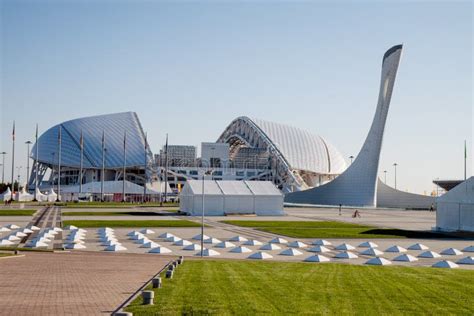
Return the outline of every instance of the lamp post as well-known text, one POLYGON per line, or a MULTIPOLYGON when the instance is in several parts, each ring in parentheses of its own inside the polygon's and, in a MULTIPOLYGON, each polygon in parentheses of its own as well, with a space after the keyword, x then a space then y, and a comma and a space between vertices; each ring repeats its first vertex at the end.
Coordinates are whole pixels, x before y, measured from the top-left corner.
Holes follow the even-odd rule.
POLYGON ((393 164, 394 168, 394 179, 395 189, 397 189, 397 168, 398 164, 396 163, 393 164))
POLYGON ((204 212, 205 214, 204 208, 205 204, 204 201, 205 189, 204 191, 205 183, 205 175, 209 173, 213 174, 212 173, 212 156, 214 153, 215 147, 211 147, 211 155, 209 161, 210 166, 209 170, 206 171, 205 167, 204 166, 202 181, 202 204, 201 225, 201 257, 203 257, 204 239, 204 212))
POLYGON ((19 192, 20 184, 20 176, 21 178, 20 174, 22 167, 23 166, 18 166, 16 167, 17 171, 17 189, 19 192))
POLYGON ((387 170, 382 171, 384 172, 384 181, 385 185, 386 183, 387 179, 386 181, 387 174, 387 170))
POLYGON ((33 143, 29 140, 24 143, 27 145, 27 165, 26 182, 26 190, 28 191, 29 174, 29 163, 30 157, 29 159, 30 151, 30 145, 33 143))
POLYGON ((4 175, 5 159, 5 155, 8 153, 4 152, 2 152, 0 153, 2 156, 2 183, 5 183, 4 179, 4 175))
POLYGON ((349 156, 351 163, 352 164, 354 156, 352 155, 350 156, 349 156))

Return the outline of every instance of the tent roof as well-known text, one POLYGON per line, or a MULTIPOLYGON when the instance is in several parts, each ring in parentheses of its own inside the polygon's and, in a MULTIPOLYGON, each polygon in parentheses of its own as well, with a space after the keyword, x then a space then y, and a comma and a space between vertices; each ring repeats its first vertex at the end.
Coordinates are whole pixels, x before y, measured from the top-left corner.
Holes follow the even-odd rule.
POLYGON ((281 196, 282 194, 274 184, 270 181, 245 181, 245 183, 248 187, 253 193, 255 195, 274 195, 281 196))
POLYGON ((253 194, 247 186, 243 181, 216 181, 217 184, 225 196, 226 195, 251 195, 253 194))
POLYGON ((437 202, 448 202, 463 203, 474 204, 474 177, 470 177, 470 178, 458 185, 448 192, 437 199, 437 202))
MULTIPOLYGON (((204 189, 204 193, 207 195, 221 195, 223 194, 221 190, 217 184, 216 181, 209 180, 205 180, 204 189)), ((195 194, 200 195, 202 194, 202 181, 200 180, 188 180, 185 185, 188 185, 190 190, 195 194)))
MULTIPOLYGON (((204 188, 206 195, 246 195, 269 196, 282 196, 282 194, 272 182, 268 181, 228 181, 224 180, 220 181, 212 180, 205 180, 204 188)), ((186 184, 191 192, 197 195, 202 195, 202 180, 188 180, 186 184)))

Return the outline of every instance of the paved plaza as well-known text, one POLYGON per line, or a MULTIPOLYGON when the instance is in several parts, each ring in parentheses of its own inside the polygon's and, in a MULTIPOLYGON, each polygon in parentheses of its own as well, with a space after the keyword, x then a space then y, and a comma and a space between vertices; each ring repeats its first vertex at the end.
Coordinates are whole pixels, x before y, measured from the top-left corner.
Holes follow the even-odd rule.
POLYGON ((83 253, 79 252, 69 253, 41 253, 27 252, 24 257, 0 259, 1 280, 0 285, 0 315, 88 315, 109 314, 123 302, 173 258, 169 256, 154 256, 134 254, 114 254, 101 252, 95 253, 91 252, 83 253))

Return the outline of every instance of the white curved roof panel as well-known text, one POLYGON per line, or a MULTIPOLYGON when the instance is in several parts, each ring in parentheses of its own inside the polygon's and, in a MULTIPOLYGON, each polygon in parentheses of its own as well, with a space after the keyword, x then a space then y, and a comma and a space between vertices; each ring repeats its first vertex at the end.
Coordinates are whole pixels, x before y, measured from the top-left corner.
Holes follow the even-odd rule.
POLYGON ((343 157, 335 147, 320 136, 311 133, 305 130, 283 124, 253 118, 249 118, 272 142, 289 163, 292 169, 304 170, 322 174, 341 174, 346 168, 346 163, 343 157))

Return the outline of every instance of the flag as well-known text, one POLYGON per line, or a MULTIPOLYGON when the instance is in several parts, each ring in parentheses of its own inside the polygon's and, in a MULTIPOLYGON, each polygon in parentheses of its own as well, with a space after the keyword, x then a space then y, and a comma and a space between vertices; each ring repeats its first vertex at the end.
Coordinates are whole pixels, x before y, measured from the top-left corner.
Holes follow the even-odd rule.
POLYGON ((15 140, 15 120, 13 123, 12 139, 14 142, 15 140))
POLYGON ((466 141, 465 139, 464 146, 465 144, 464 149, 464 158, 467 158, 467 148, 466 141))
POLYGON ((83 149, 83 140, 84 142, 83 137, 83 132, 81 128, 80 141, 80 148, 83 149))
POLYGON ((145 151, 146 151, 148 147, 146 146, 148 146, 147 143, 147 133, 145 133, 145 151))
POLYGON ((38 135, 38 124, 36 124, 36 129, 35 138, 37 141, 38 135))
POLYGON ((102 138, 102 147, 104 147, 105 141, 105 131, 103 131, 102 138))
POLYGON ((124 142, 123 140, 124 152, 126 149, 126 138, 127 134, 125 130, 124 135, 124 142))
POLYGON ((62 130, 60 125, 59 127, 58 137, 58 141, 59 145, 61 142, 61 132, 62 130))

